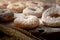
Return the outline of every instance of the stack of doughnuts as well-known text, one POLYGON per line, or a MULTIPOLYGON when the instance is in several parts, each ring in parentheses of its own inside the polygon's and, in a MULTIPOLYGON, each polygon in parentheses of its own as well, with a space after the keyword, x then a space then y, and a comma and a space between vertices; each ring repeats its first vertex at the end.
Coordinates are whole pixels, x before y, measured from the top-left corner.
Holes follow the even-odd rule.
MULTIPOLYGON (((14 20, 14 24, 16 27, 19 27, 19 28, 24 28, 24 29, 31 29, 42 25, 47 25, 47 26, 60 26, 60 23, 58 23, 60 21, 59 16, 60 16, 60 14, 59 13, 60 11, 59 10, 60 8, 52 6, 54 7, 51 6, 46 9, 45 8, 47 5, 39 5, 39 2, 31 2, 29 3, 28 1, 26 5, 26 8, 23 11, 22 15, 25 15, 25 16, 22 16, 20 15, 21 17, 16 17, 16 19, 14 20), (36 17, 36 22, 37 24, 34 23, 35 22, 35 17, 36 17), (50 16, 56 16, 57 18, 54 17, 50 17, 50 16), (35 16, 33 20, 33 16, 35 16), (32 20, 33 22, 31 22, 32 20), (32 23, 34 24, 32 25, 32 23), (50 14, 52 14, 50 15, 50 14), (29 16, 31 16, 29 17, 29 16), (59 19, 59 21, 58 20, 59 19), (37 20, 39 20, 37 21, 37 20), (36 25, 34 26, 34 25, 36 25), (29 4, 29 5, 28 5, 29 4), (39 6, 38 5, 39 5, 39 6), (53 14, 53 15, 52 15, 53 14), (31 19, 31 20, 30 19, 31 19), (56 21, 56 22, 55 22, 56 21), (30 23, 31 22, 31 23, 30 23), (28 27, 29 26, 29 27, 28 27)), ((55 4, 54 4, 55 5, 55 4)))
POLYGON ((44 6, 43 2, 35 2, 31 1, 28 1, 24 2, 18 2, 10 4, 7 6, 7 9, 9 9, 13 11, 18 13, 22 13, 25 8, 30 7, 43 7, 44 6))
MULTIPOLYGON (((47 26, 60 26, 60 6, 51 6, 51 4, 49 5, 43 3, 43 2, 36 2, 36 1, 25 1, 25 2, 21 1, 20 2, 8 3, 7 5, 6 3, 3 3, 0 5, 0 22, 7 22, 10 21, 14 19, 14 25, 15 27, 24 28, 24 29, 32 29, 32 28, 35 28, 42 25, 47 25, 47 26), (22 14, 21 16, 20 14, 22 14), (18 14, 18 15, 17 14, 18 14), (16 16, 17 15, 17 16, 16 16), (14 18, 15 18, 15 19, 14 18)), ((48 4, 49 4, 49 3, 48 4)), ((55 5, 55 4, 54 4, 55 5)))

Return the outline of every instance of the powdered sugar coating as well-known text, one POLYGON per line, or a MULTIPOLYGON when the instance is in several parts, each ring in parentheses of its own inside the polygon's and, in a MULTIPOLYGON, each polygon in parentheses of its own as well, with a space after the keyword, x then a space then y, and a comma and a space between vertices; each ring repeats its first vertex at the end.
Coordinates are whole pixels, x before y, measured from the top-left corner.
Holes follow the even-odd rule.
POLYGON ((45 25, 56 26, 60 26, 60 13, 60 8, 54 7, 48 9, 43 13, 42 17, 42 21, 45 23, 47 24, 45 25), (50 14, 58 14, 59 16, 59 17, 55 18, 50 16, 52 15, 50 14))
POLYGON ((39 7, 33 7, 35 8, 31 7, 28 7, 23 10, 23 14, 33 15, 39 17, 43 16, 42 15, 43 9, 43 7, 37 8, 39 7))
POLYGON ((16 2, 18 3, 13 3, 8 5, 7 8, 15 12, 22 12, 25 7, 26 7, 24 3, 22 2, 16 2))
POLYGON ((19 17, 21 18, 16 18, 14 21, 15 26, 18 27, 28 29, 34 28, 38 26, 39 25, 39 21, 37 17, 35 16, 28 15, 30 16, 19 17))

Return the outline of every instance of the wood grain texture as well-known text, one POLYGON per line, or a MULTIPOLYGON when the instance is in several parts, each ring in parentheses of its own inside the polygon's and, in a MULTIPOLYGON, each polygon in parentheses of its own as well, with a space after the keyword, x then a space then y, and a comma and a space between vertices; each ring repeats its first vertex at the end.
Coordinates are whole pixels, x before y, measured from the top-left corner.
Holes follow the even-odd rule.
POLYGON ((4 32, 4 33, 13 37, 17 40, 36 40, 34 39, 33 39, 20 32, 11 28, 1 25, 0 26, 0 31, 4 32))

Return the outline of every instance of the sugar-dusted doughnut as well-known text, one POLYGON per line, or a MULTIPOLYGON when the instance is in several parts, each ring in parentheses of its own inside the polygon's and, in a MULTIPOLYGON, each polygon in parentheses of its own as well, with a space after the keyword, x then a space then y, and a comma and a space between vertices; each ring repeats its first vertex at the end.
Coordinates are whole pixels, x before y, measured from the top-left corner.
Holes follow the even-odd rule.
POLYGON ((23 10, 23 14, 27 15, 26 14, 31 15, 38 16, 36 17, 41 17, 42 15, 43 9, 45 8, 41 7, 39 8, 37 7, 28 7, 23 10))
POLYGON ((25 6, 24 2, 16 2, 18 3, 13 3, 8 5, 7 8, 15 12, 22 12, 23 10, 26 6, 25 6))
POLYGON ((17 27, 27 29, 31 29, 37 27, 39 25, 39 21, 37 17, 36 16, 28 15, 29 16, 20 17, 15 19, 14 21, 14 25, 17 27))
POLYGON ((43 13, 42 18, 42 20, 45 25, 52 26, 60 26, 60 8, 54 7, 48 9, 43 13))

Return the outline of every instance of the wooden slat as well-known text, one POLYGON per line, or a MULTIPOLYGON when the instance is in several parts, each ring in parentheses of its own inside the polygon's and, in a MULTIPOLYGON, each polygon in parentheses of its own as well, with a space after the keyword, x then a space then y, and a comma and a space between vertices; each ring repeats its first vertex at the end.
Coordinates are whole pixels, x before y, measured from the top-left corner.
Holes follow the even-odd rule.
POLYGON ((11 28, 19 31, 20 32, 21 32, 27 36, 30 36, 28 37, 33 38, 38 40, 40 39, 34 36, 29 32, 23 29, 16 27, 15 27, 13 23, 8 23, 6 24, 2 24, 4 25, 11 28))
POLYGON ((20 32, 11 28, 4 26, 0 24, 0 31, 1 31, 8 35, 15 37, 16 39, 23 40, 37 40, 32 38, 31 38, 20 32))

